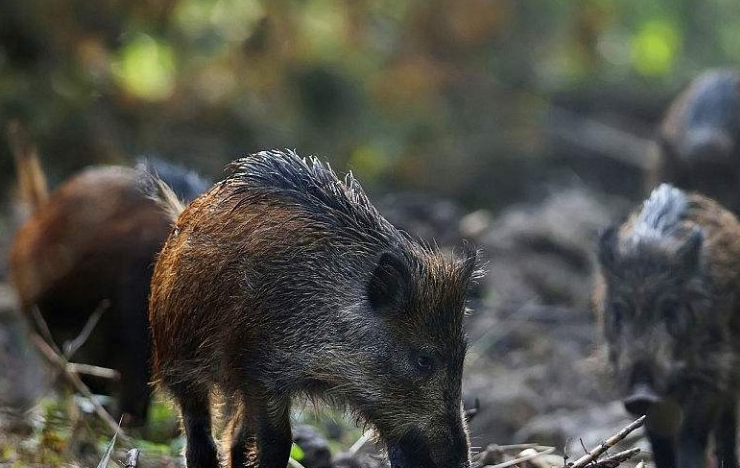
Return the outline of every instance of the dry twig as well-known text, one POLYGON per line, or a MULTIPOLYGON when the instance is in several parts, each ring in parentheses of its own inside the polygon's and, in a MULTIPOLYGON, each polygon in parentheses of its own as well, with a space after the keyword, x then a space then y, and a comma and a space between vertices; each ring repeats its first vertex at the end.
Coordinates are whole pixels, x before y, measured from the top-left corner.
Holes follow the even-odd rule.
POLYGON ((465 420, 469 423, 471 422, 478 413, 480 409, 480 402, 478 398, 476 398, 473 407, 464 410, 464 414, 465 420))
POLYGON ((353 456, 359 452, 366 444, 374 438, 374 433, 371 429, 364 432, 360 438, 349 448, 348 453, 349 455, 353 456))
POLYGON ((69 362, 67 366, 68 370, 76 374, 82 374, 116 381, 120 380, 120 373, 113 369, 93 365, 76 363, 69 362))
POLYGON ((117 432, 122 439, 130 441, 119 425, 92 394, 88 387, 83 383, 77 375, 68 369, 68 361, 60 354, 55 351, 42 337, 35 333, 31 333, 31 340, 42 353, 52 364, 56 365, 69 383, 79 392, 90 401, 96 414, 106 423, 114 434, 117 432))
POLYGON ((541 456, 546 455, 553 452, 555 450, 554 446, 547 449, 539 452, 532 453, 510 460, 494 465, 489 465, 483 468, 504 468, 516 465, 523 462, 532 460, 541 456))
POLYGON ((642 416, 599 445, 588 453, 571 464, 568 465, 568 468, 583 468, 596 461, 602 454, 622 440, 629 434, 643 425, 646 417, 642 416))
POLYGON ((86 322, 79 334, 70 342, 65 343, 63 347, 64 349, 64 357, 70 359, 83 344, 87 341, 102 315, 110 306, 110 301, 107 299, 103 299, 98 305, 86 322))
POLYGON ((600 460, 591 465, 591 467, 606 468, 616 468, 622 463, 631 458, 640 452, 640 448, 631 448, 633 449, 626 450, 600 460))

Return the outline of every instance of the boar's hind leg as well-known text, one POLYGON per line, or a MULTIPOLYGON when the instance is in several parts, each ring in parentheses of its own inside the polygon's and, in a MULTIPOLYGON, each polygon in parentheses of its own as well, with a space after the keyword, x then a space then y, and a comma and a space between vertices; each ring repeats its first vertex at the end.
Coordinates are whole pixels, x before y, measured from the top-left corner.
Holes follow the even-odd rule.
POLYGON ((719 419, 715 429, 716 449, 716 455, 718 462, 720 468, 738 468, 738 464, 736 450, 737 422, 737 403, 732 399, 731 402, 724 410, 719 419))
POLYGON ((219 468, 217 452, 211 433, 211 421, 209 397, 208 390, 192 385, 185 384, 170 389, 179 405, 181 410, 183 425, 186 436, 186 463, 188 468, 219 468))
POLYGON ((146 268, 142 268, 130 272, 121 282, 117 298, 116 317, 117 340, 120 345, 118 356, 122 385, 120 402, 121 412, 133 419, 129 422, 133 425, 143 425, 146 421, 151 392, 149 384, 149 364, 151 352, 148 327, 147 310, 150 274, 144 274, 146 268))

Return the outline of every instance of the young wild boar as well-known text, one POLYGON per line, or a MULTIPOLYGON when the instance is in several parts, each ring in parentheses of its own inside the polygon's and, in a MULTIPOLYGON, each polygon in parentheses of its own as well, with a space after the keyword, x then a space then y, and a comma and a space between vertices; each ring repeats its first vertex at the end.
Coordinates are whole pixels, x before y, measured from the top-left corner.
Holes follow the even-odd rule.
POLYGON ((735 216, 710 199, 662 184, 623 225, 605 230, 599 246, 600 275, 595 297, 609 351, 609 358, 626 393, 624 403, 627 410, 634 415, 648 414, 647 429, 658 468, 698 468, 705 466, 708 437, 713 434, 716 440, 718 466, 737 467, 735 447, 740 345, 740 313, 737 300, 740 289, 740 224, 735 216))
MULTIPOLYGON (((149 368, 150 348, 147 318, 147 302, 154 259, 169 233, 171 223, 166 213, 153 199, 153 177, 143 170, 120 167, 94 167, 85 170, 64 183, 45 200, 43 196, 25 196, 31 203, 32 215, 18 231, 14 239, 10 255, 10 275, 22 309, 30 319, 32 307, 38 306, 56 342, 60 345, 75 338, 79 334, 93 311, 106 299, 111 304, 74 360, 114 368, 121 373, 119 410, 131 424, 144 423, 149 402, 149 368)), ((46 190, 43 184, 30 185, 23 181, 43 179, 35 155, 16 153, 19 176, 24 193, 46 190)), ((186 180, 194 191, 206 188, 202 179, 193 179, 188 171, 153 160, 147 164, 153 172, 166 166, 170 172, 166 181, 175 185, 186 180)))
POLYGON ((740 192, 736 189, 740 181, 740 74, 727 70, 714 70, 705 73, 696 79, 673 103, 663 121, 657 137, 658 149, 658 159, 653 171, 649 173, 647 182, 650 189, 661 182, 667 182, 686 190, 698 191, 716 200, 735 213, 740 214, 740 192))
POLYGON ((290 406, 294 396, 307 395, 348 407, 375 427, 386 444, 393 468, 460 468, 469 466, 469 445, 461 404, 461 382, 466 343, 462 327, 466 290, 475 268, 475 253, 456 258, 415 242, 381 217, 351 174, 341 182, 332 170, 315 159, 305 161, 292 152, 262 152, 233 162, 230 176, 190 204, 180 216, 155 266, 150 303, 150 319, 154 345, 153 368, 156 381, 173 396, 181 410, 187 440, 186 457, 189 468, 219 467, 211 431, 212 389, 239 407, 223 439, 227 465, 234 467, 285 468, 291 447, 290 406))

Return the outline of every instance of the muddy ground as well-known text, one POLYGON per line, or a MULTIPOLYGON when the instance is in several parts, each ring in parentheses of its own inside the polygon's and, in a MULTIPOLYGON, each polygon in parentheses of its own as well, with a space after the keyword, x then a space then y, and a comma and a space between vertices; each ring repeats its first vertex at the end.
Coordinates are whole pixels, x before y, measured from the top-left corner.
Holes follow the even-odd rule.
MULTIPOLYGON (((618 382, 612 382, 604 365, 594 317, 589 307, 594 248, 598 230, 624 214, 628 205, 624 200, 593 193, 584 187, 558 188, 536 202, 513 206, 495 215, 484 210, 467 212, 453 202, 419 194, 400 193, 383 198, 377 203, 390 221, 414 235, 439 243, 443 248, 451 248, 465 239, 482 249, 487 274, 475 288, 467 325, 471 344, 465 372, 464 395, 466 407, 480 406, 470 428, 475 451, 494 443, 502 445, 530 442, 556 447, 558 454, 576 458, 583 454, 583 446, 593 446, 630 421, 617 398, 618 382)), ((35 408, 29 414, 38 414, 37 396, 56 394, 40 360, 23 341, 22 325, 17 322, 10 288, 2 283, 0 291, 0 402, 5 407, 35 408)), ((379 463, 372 458, 339 456, 361 432, 348 429, 347 422, 312 411, 309 418, 299 414, 299 418, 313 422, 318 432, 305 427, 296 432, 306 468, 369 466, 379 463)), ((178 458, 148 453, 145 447, 142 459, 155 466, 177 466, 178 458)), ((16 457, 0 450, 0 465, 24 464, 16 457)), ((13 440, 7 416, 0 444, 13 440)), ((647 447, 638 430, 627 443, 647 447)), ((0 243, 4 251, 7 247, 7 234, 0 243)))

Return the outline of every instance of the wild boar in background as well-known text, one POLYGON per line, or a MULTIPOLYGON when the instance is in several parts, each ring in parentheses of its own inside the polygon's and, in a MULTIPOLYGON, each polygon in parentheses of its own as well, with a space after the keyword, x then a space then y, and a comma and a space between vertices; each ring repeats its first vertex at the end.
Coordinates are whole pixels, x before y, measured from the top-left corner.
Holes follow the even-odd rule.
POLYGON ((110 305, 103 313, 91 336, 74 357, 74 361, 115 368, 121 375, 119 412, 126 416, 126 423, 135 425, 145 422, 150 396, 150 344, 147 320, 147 301, 154 260, 169 232, 171 224, 168 216, 152 197, 155 191, 153 177, 145 168, 158 174, 171 186, 187 188, 180 193, 186 195, 199 193, 207 188, 207 183, 189 171, 154 160, 141 163, 137 169, 122 167, 91 167, 69 179, 48 196, 46 183, 35 152, 16 148, 16 160, 20 185, 31 214, 15 235, 10 254, 10 277, 17 294, 21 309, 33 324, 32 311, 37 305, 57 345, 73 340, 80 332, 94 310, 107 300, 110 305))
POLYGON ((626 410, 635 415, 647 414, 647 432, 652 445, 656 463, 659 468, 698 468, 706 466, 706 450, 710 434, 715 436, 718 466, 736 467, 736 418, 740 347, 740 313, 737 301, 740 288, 740 224, 734 215, 710 199, 663 184, 621 226, 607 229, 601 237, 598 255, 600 268, 595 295, 595 302, 613 366, 619 382, 624 384, 626 410))
POLYGON ((663 181, 682 189, 699 192, 715 200, 736 214, 740 213, 740 119, 740 75, 731 70, 712 70, 695 79, 685 91, 679 95, 670 107, 660 127, 657 138, 657 161, 646 181, 649 191, 663 181))
POLYGON ((462 326, 467 286, 475 274, 476 254, 468 251, 461 259, 416 242, 382 218, 351 174, 341 181, 330 168, 315 159, 305 160, 290 152, 261 152, 232 163, 231 175, 184 209, 155 266, 149 312, 154 344, 153 366, 156 382, 173 396, 181 411, 187 439, 186 457, 189 468, 217 468, 219 463, 211 428, 213 390, 240 406, 230 420, 223 444, 228 467, 285 468, 291 448, 290 406, 295 396, 307 395, 348 407, 375 428, 387 447, 393 468, 460 468, 469 466, 469 444, 461 401, 461 383, 466 342, 462 326))

